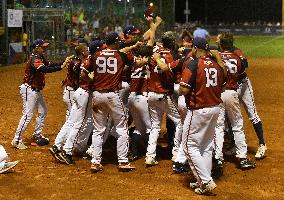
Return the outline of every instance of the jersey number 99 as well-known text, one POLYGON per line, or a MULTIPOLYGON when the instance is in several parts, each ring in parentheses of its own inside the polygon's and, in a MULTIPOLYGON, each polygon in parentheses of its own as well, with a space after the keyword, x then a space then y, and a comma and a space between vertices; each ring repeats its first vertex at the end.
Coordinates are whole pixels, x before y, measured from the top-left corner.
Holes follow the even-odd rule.
POLYGON ((97 73, 104 74, 104 73, 115 74, 117 71, 117 59, 113 57, 98 57, 96 60, 96 65, 98 66, 97 71, 97 73))

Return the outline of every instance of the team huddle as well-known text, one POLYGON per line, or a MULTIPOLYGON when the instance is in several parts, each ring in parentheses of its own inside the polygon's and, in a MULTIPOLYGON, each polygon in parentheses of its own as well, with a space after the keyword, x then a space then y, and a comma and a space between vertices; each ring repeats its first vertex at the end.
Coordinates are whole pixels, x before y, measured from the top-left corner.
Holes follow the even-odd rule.
POLYGON ((47 111, 41 91, 45 85, 45 74, 59 71, 66 67, 66 77, 62 83, 64 87, 63 100, 67 106, 66 121, 58 133, 52 146, 49 150, 52 156, 61 163, 74 164, 73 156, 74 152, 88 154, 91 158, 91 172, 96 173, 103 170, 102 159, 103 146, 109 136, 116 137, 118 166, 118 170, 125 172, 134 170, 135 166, 131 162, 145 156, 145 165, 149 167, 158 165, 157 148, 163 117, 166 116, 169 124, 168 132, 173 132, 169 142, 173 164, 172 168, 175 173, 181 173, 191 170, 197 180, 189 185, 198 194, 209 194, 217 187, 213 179, 223 175, 224 149, 224 140, 226 136, 231 138, 229 153, 235 156, 239 167, 244 170, 255 168, 257 164, 247 158, 247 144, 243 127, 243 120, 241 110, 241 104, 243 104, 258 136, 259 146, 255 156, 257 160, 265 157, 266 146, 264 141, 261 121, 256 111, 251 83, 245 71, 248 66, 248 60, 241 51, 233 45, 233 35, 227 32, 221 33, 217 36, 217 47, 210 46, 206 37, 192 37, 187 31, 182 34, 182 42, 177 49, 176 36, 170 31, 166 32, 161 36, 160 40, 156 40, 156 32, 163 19, 150 14, 145 17, 149 25, 149 29, 143 34, 133 26, 126 26, 123 35, 119 35, 115 32, 108 32, 104 38, 97 38, 89 43, 80 38, 74 45, 75 54, 68 57, 62 63, 50 63, 43 56, 48 44, 39 38, 32 43, 32 53, 26 64, 25 76, 23 83, 20 87, 20 92, 23 102, 23 113, 11 144, 16 148, 21 149, 27 148, 23 141, 23 134, 32 118, 34 110, 37 110, 36 126, 33 133, 31 145, 38 146, 48 145, 50 141, 42 133, 47 111), (130 125, 134 126, 129 134, 130 125))

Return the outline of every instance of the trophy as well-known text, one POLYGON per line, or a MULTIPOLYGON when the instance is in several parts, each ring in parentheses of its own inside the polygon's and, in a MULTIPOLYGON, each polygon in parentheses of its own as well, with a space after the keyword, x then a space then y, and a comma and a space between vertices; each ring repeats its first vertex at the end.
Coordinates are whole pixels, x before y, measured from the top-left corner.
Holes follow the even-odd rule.
POLYGON ((154 4, 152 3, 150 3, 146 10, 145 9, 144 16, 145 18, 150 17, 152 17, 154 20, 156 18, 156 14, 154 13, 155 9, 154 4))

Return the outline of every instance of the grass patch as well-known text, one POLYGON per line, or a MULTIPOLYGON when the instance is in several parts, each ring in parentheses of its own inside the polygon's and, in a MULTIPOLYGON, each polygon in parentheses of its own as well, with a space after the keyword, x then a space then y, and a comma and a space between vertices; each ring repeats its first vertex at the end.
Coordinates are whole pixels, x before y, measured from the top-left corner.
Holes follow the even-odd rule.
POLYGON ((235 46, 236 46, 242 50, 248 57, 266 57, 270 58, 284 57, 284 36, 236 36, 235 39, 235 46))

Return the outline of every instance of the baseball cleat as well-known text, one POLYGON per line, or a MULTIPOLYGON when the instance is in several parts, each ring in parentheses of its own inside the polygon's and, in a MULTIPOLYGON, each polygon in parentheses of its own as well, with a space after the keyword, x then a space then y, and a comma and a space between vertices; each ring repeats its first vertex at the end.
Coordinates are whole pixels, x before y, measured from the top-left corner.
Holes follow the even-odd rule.
POLYGON ((200 187, 199 187, 194 190, 194 192, 200 195, 210 195, 213 190, 217 187, 216 183, 212 180, 211 180, 207 183, 202 185, 204 186, 200 187))
POLYGON ((215 165, 213 169, 212 170, 212 177, 216 179, 220 178, 223 174, 223 161, 220 159, 216 159, 215 161, 215 165))
POLYGON ((49 139, 44 137, 45 136, 39 135, 41 136, 33 136, 31 144, 31 146, 44 146, 49 144, 49 139))
POLYGON ((190 188, 195 190, 195 189, 200 187, 198 183, 199 182, 191 182, 189 185, 190 188))
POLYGON ((91 166, 91 171, 92 173, 96 173, 102 171, 103 171, 103 166, 101 164, 97 164, 93 163, 91 166))
POLYGON ((242 170, 246 170, 251 169, 256 167, 256 163, 252 161, 250 161, 250 160, 246 158, 242 158, 241 160, 240 158, 240 164, 239 162, 240 167, 242 170))
POLYGON ((118 168, 119 171, 123 172, 127 172, 131 171, 135 169, 135 166, 133 166, 129 163, 127 162, 125 163, 119 163, 118 168))
POLYGON ((256 153, 255 156, 256 159, 261 159, 265 157, 265 153, 267 149, 267 146, 264 144, 260 144, 256 153))
POLYGON ((72 155, 68 154, 67 155, 65 151, 62 151, 58 154, 60 159, 64 161, 64 163, 66 163, 68 165, 75 163, 74 162, 72 158, 72 155))
POLYGON ((189 172, 190 171, 190 167, 186 164, 181 163, 177 162, 174 162, 172 166, 172 168, 173 172, 177 174, 189 172))
POLYGON ((62 163, 64 163, 66 162, 62 159, 61 158, 59 155, 61 151, 58 149, 56 145, 54 145, 50 148, 49 149, 49 150, 51 154, 54 158, 62 163))
POLYGON ((5 172, 15 167, 19 162, 20 161, 14 161, 12 162, 5 162, 4 167, 0 169, 0 174, 5 172))
POLYGON ((21 141, 16 141, 14 138, 11 143, 12 146, 18 149, 23 150, 29 148, 21 141))
POLYGON ((146 167, 155 166, 153 165, 158 165, 158 161, 155 160, 155 158, 148 156, 146 156, 145 161, 146 167))

